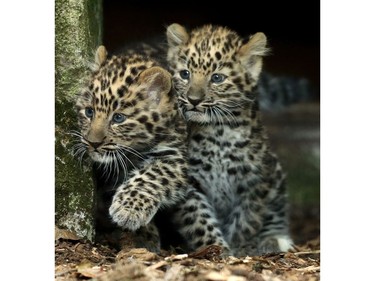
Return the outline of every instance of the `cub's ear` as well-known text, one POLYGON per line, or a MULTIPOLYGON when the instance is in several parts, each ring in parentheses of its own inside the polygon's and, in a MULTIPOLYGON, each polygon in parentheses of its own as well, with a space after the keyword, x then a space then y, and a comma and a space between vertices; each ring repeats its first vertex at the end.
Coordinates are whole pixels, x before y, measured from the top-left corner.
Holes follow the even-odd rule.
POLYGON ((269 50, 266 46, 267 42, 267 39, 264 33, 258 32, 249 38, 248 42, 243 44, 239 50, 238 53, 241 62, 247 67, 251 74, 253 78, 258 79, 260 73, 262 68, 262 57, 268 54, 269 50))
POLYGON ((106 61, 107 57, 107 52, 106 48, 102 45, 98 47, 95 54, 95 64, 100 67, 106 61))
POLYGON ((169 46, 172 47, 178 46, 182 44, 185 44, 189 39, 189 35, 185 28, 179 24, 175 23, 173 23, 167 27, 167 38, 169 46))
POLYGON ((101 66, 103 65, 107 58, 107 51, 105 47, 101 45, 101 46, 98 47, 95 53, 95 61, 89 64, 90 69, 94 72, 98 71, 101 66))
POLYGON ((138 83, 143 86, 147 88, 148 93, 149 97, 154 100, 158 105, 163 98, 163 97, 167 95, 171 90, 172 86, 172 81, 171 83, 172 78, 171 74, 164 69, 157 66, 155 66, 150 68, 143 71, 140 75, 138 79, 138 83))

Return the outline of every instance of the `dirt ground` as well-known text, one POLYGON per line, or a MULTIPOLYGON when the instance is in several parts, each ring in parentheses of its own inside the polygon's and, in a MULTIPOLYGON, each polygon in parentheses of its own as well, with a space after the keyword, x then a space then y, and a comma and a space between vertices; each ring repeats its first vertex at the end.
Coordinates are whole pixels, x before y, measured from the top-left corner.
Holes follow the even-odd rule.
POLYGON ((156 280, 200 280, 223 281, 243 281, 247 280, 262 281, 273 281, 296 280, 309 281, 320 280, 320 227, 319 206, 292 206, 291 221, 291 228, 292 236, 297 246, 295 252, 238 258, 233 257, 219 258, 220 248, 212 246, 195 253, 176 255, 167 252, 157 255, 144 249, 133 249, 118 252, 106 245, 94 244, 81 240, 77 240, 70 232, 56 230, 57 239, 55 245, 55 280, 126 280, 137 280, 141 281, 156 280))

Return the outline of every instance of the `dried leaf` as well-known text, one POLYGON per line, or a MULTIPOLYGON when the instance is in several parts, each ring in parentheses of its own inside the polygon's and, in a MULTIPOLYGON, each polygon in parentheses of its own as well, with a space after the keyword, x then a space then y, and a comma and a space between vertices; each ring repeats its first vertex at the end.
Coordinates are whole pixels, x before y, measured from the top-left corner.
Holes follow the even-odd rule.
POLYGON ((148 251, 147 249, 143 248, 134 248, 129 251, 123 250, 118 253, 116 257, 116 260, 133 259, 135 259, 143 261, 151 261, 159 259, 159 256, 156 254, 148 251))
POLYGON ((76 267, 77 272, 81 274, 81 275, 85 277, 94 278, 99 276, 106 272, 103 267, 99 266, 94 266, 90 261, 85 259, 79 264, 76 267))
POLYGON ((229 256, 226 260, 226 263, 230 265, 240 264, 244 262, 244 260, 237 258, 233 256, 229 256))
POLYGON ((188 258, 188 254, 181 254, 177 255, 173 255, 165 258, 165 261, 171 261, 182 260, 188 258))
POLYGON ((157 262, 157 263, 150 266, 147 268, 153 270, 158 269, 166 265, 168 265, 168 262, 166 261, 161 261, 157 262))
POLYGON ((248 263, 253 262, 253 261, 252 257, 247 256, 247 258, 246 256, 243 260, 243 263, 248 263))
POLYGON ((79 240, 80 238, 74 233, 70 231, 65 229, 61 229, 56 226, 55 227, 55 240, 63 239, 70 240, 79 240))
POLYGON ((95 278, 100 276, 104 273, 106 273, 106 272, 102 266, 93 266, 95 267, 87 268, 82 268, 77 270, 82 276, 91 278, 95 278))
POLYGON ((309 267, 302 268, 298 268, 294 269, 297 271, 310 272, 315 272, 320 271, 320 266, 307 266, 309 267))
POLYGON ((202 259, 211 259, 215 257, 220 257, 220 256, 222 252, 222 247, 221 247, 217 245, 209 245, 209 246, 201 248, 194 252, 189 254, 189 257, 193 258, 202 259))
POLYGON ((153 280, 152 278, 148 277, 146 277, 146 270, 145 272, 146 267, 138 261, 133 260, 129 262, 121 262, 116 264, 115 268, 107 273, 100 276, 96 281, 103 281, 124 280, 153 280))

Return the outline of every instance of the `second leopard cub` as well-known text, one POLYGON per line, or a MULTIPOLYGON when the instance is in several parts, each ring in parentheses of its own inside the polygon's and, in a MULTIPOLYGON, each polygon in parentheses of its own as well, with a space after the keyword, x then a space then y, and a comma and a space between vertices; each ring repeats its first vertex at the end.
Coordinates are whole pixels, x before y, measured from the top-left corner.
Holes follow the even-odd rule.
MULTIPOLYGON (((187 122, 189 135, 188 153, 189 157, 189 174, 196 189, 203 193, 212 207, 212 216, 216 217, 224 237, 233 253, 239 256, 285 251, 292 249, 292 241, 289 235, 285 178, 278 160, 270 150, 266 134, 260 119, 257 92, 257 85, 262 66, 262 57, 267 53, 266 36, 262 33, 257 33, 249 38, 242 39, 235 32, 223 27, 207 25, 189 32, 179 24, 172 24, 166 29, 169 47, 168 60, 173 76, 174 85, 179 98, 179 107, 187 122)), ((186 220, 187 224, 201 223, 191 220, 186 220)), ((188 209, 184 215, 189 218, 188 209)))

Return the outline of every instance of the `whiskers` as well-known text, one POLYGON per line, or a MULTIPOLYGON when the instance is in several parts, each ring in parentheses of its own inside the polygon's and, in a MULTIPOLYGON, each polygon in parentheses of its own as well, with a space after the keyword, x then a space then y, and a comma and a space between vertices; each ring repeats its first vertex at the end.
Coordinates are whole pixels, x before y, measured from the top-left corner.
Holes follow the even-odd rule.
POLYGON ((179 111, 185 120, 188 121, 197 123, 201 125, 207 125, 211 124, 224 125, 224 124, 238 126, 239 122, 237 117, 233 112, 235 109, 242 110, 248 107, 248 101, 244 100, 207 100, 197 106, 201 110, 190 110, 191 105, 188 100, 184 96, 178 97, 179 107, 179 111))
POLYGON ((90 144, 85 139, 79 131, 72 131, 67 134, 73 136, 72 145, 70 149, 72 156, 78 160, 81 166, 86 158, 87 155, 91 156, 92 160, 97 164, 96 166, 100 173, 100 177, 107 182, 114 182, 113 186, 117 186, 122 178, 127 178, 130 172, 134 169, 136 169, 140 162, 146 160, 145 156, 134 148, 114 143, 108 143, 99 148, 98 151, 89 153, 90 144))
POLYGON ((68 148, 68 149, 73 157, 78 159, 80 165, 82 168, 82 163, 83 161, 88 148, 88 143, 84 141, 84 139, 82 135, 79 131, 73 130, 67 133, 67 134, 73 137, 73 140, 70 142, 73 144, 71 148, 68 148))
POLYGON ((106 151, 102 157, 102 161, 99 162, 98 169, 101 173, 101 177, 104 178, 105 182, 110 182, 114 181, 113 186, 115 187, 119 183, 119 179, 121 175, 121 173, 124 173, 125 178, 126 178, 128 174, 128 170, 126 162, 121 154, 117 153, 119 152, 115 150, 109 150, 111 151, 106 151))
POLYGON ((226 105, 217 103, 217 104, 212 105, 205 110, 205 114, 208 115, 211 124, 216 124, 221 125, 221 126, 225 124, 232 125, 238 125, 238 121, 236 117, 226 105))
POLYGON ((224 100, 219 100, 215 102, 215 103, 221 106, 223 106, 227 108, 240 108, 242 109, 249 103, 246 101, 239 102, 231 100, 227 100, 223 101, 224 100))
POLYGON ((178 97, 178 110, 180 114, 186 122, 187 121, 188 121, 185 115, 185 114, 187 110, 186 105, 188 102, 185 98, 181 97, 178 97))
POLYGON ((114 185, 117 185, 119 182, 119 178, 123 176, 126 180, 131 172, 131 171, 137 168, 139 162, 145 160, 145 157, 139 152, 133 148, 117 144, 111 144, 110 148, 103 147, 104 152, 101 160, 96 162, 100 163, 99 164, 98 168, 101 168, 105 181, 113 180, 115 181, 114 185))

